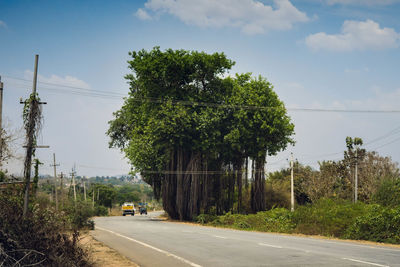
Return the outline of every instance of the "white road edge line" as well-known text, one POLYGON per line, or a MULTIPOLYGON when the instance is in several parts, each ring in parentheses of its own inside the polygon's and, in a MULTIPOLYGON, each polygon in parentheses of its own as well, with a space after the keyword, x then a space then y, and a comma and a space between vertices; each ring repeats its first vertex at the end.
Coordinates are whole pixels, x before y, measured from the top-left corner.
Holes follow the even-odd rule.
POLYGON ((383 267, 391 267, 387 265, 383 265, 375 263, 363 261, 354 259, 346 258, 342 258, 345 260, 347 260, 357 262, 371 265, 383 267))
POLYGON ((272 245, 263 243, 258 243, 258 245, 263 246, 271 247, 276 248, 280 248, 280 249, 284 247, 272 245))
POLYGON ((95 229, 97 229, 109 232, 120 237, 124 238, 137 243, 144 246, 152 249, 161 253, 165 254, 165 255, 173 257, 191 266, 196 267, 202 267, 202 266, 185 259, 181 257, 166 251, 155 247, 145 243, 126 236, 120 234, 107 229, 106 229, 96 226, 95 229))
POLYGON ((220 236, 216 235, 213 235, 214 237, 223 239, 227 239, 227 237, 220 236))

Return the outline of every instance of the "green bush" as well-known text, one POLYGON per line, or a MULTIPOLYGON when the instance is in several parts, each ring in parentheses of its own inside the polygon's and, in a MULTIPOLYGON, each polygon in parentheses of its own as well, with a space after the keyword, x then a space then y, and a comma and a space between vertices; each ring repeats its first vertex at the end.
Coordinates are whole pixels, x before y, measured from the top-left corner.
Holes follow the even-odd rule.
POLYGON ((400 179, 394 179, 388 178, 384 180, 383 181, 377 191, 372 198, 375 203, 385 206, 391 207, 400 206, 400 179))
POLYGON ((293 215, 293 222, 296 226, 295 232, 306 234, 331 236, 340 237, 343 235, 348 227, 353 224, 356 218, 365 212, 367 205, 361 202, 354 204, 348 201, 327 199, 320 199, 319 201, 313 204, 297 207, 293 215))
POLYGON ((70 201, 72 202, 68 202, 64 207, 63 210, 71 228, 75 230, 78 230, 84 228, 93 230, 94 228, 94 222, 89 218, 93 217, 94 213, 92 206, 88 203, 83 201, 75 201, 77 202, 70 201))
POLYGON ((198 223, 202 224, 206 224, 210 222, 215 220, 217 217, 217 216, 209 214, 201 214, 197 216, 194 220, 195 221, 198 223))
POLYGON ((358 217, 355 221, 347 230, 344 236, 345 238, 367 240, 379 242, 394 243, 400 243, 400 207, 394 208, 386 208, 376 204, 375 205, 371 205, 366 213, 358 217))
POLYGON ((93 216, 108 216, 108 208, 100 205, 96 205, 93 213, 93 216))
POLYGON ((290 232, 294 229, 294 225, 291 220, 292 215, 291 212, 286 209, 282 208, 278 208, 267 211, 259 212, 256 214, 242 215, 244 214, 234 214, 228 213, 222 216, 217 217, 209 225, 230 227, 238 229, 242 229, 262 231, 269 232, 290 232))
POLYGON ((265 232, 298 233, 316 235, 332 236, 340 238, 358 239, 400 244, 400 206, 393 208, 386 208, 376 204, 366 204, 362 202, 355 204, 348 201, 328 199, 321 199, 315 203, 297 207, 295 211, 291 213, 288 209, 282 208, 275 208, 270 210, 247 215, 230 213, 220 216, 215 216, 202 214, 197 217, 197 222, 214 226, 227 227, 236 229, 261 231, 265 232))

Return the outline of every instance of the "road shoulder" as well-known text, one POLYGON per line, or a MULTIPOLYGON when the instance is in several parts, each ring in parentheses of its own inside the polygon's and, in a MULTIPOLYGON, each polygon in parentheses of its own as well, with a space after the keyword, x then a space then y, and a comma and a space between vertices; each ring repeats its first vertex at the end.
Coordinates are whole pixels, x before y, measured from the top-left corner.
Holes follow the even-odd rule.
POLYGON ((96 267, 139 267, 139 265, 134 262, 121 254, 115 250, 107 246, 103 243, 95 239, 92 231, 85 233, 81 235, 80 244, 84 247, 90 251, 91 258, 94 263, 96 267))

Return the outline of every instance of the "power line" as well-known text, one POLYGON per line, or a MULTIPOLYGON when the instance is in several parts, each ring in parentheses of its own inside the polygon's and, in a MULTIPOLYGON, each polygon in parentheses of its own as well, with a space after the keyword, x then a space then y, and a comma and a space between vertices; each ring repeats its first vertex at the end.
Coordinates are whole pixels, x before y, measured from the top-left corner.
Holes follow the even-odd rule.
MULTIPOLYGON (((144 102, 157 103, 161 104, 169 102, 176 105, 191 106, 211 107, 222 108, 239 109, 256 110, 267 110, 278 109, 282 107, 268 107, 264 106, 244 105, 240 105, 220 103, 200 102, 183 100, 165 99, 146 97, 141 97, 139 98, 131 98, 128 100, 142 103, 144 102)), ((44 84, 74 89, 77 89, 74 91, 68 90, 68 91, 58 88, 42 88, 42 89, 59 91, 64 93, 71 94, 94 97, 112 98, 116 98, 121 99, 127 95, 122 94, 109 91, 96 90, 79 87, 65 85, 52 83, 38 82, 44 84)), ((379 110, 347 109, 332 109, 310 108, 285 108, 289 111, 304 112, 314 112, 337 113, 400 113, 400 110, 379 110)), ((29 82, 29 80, 10 76, 6 75, 2 76, 18 80, 29 82)))
MULTIPOLYGON (((89 92, 95 92, 109 94, 115 94, 123 96, 125 96, 124 94, 108 91, 97 90, 86 88, 74 86, 61 84, 44 82, 38 81, 39 84, 42 84, 55 86, 69 88, 76 89, 89 92)), ((32 82, 32 81, 27 79, 14 77, 6 75, 2 75, 5 77, 7 77, 11 79, 19 80, 27 82, 32 82)))
POLYGON ((365 144, 365 146, 367 146, 375 142, 385 139, 390 136, 396 134, 400 132, 400 126, 399 126, 385 134, 370 141, 365 144))
POLYGON ((376 147, 371 150, 375 150, 386 146, 390 144, 394 143, 398 141, 400 141, 400 138, 396 138, 398 139, 395 139, 389 142, 377 147, 376 147))

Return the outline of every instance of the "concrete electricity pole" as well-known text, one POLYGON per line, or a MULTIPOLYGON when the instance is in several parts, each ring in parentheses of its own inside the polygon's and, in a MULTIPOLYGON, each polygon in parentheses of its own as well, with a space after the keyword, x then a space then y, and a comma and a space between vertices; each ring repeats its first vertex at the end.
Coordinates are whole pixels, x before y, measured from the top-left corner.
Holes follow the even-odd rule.
POLYGON ((354 198, 354 202, 357 203, 358 199, 358 154, 357 156, 358 147, 356 147, 355 156, 355 181, 354 198))
POLYGON ((61 171, 60 178, 60 196, 62 208, 64 206, 64 202, 63 191, 63 174, 61 171))
POLYGON ((92 208, 94 208, 95 200, 95 189, 93 188, 92 202, 92 208))
MULTIPOLYGON (((2 130, 3 132, 2 123, 2 111, 3 95, 3 82, 1 82, 1 75, 0 78, 0 137, 2 137, 2 130)), ((2 156, 3 150, 3 145, 2 147, 3 142, 0 142, 0 157, 2 156)))
POLYGON ((31 169, 32 155, 34 147, 34 141, 36 125, 35 116, 36 110, 38 105, 36 97, 37 74, 38 64, 38 60, 39 56, 36 54, 35 58, 32 93, 29 105, 28 123, 26 126, 27 131, 26 135, 27 139, 27 143, 26 156, 24 164, 24 197, 23 216, 25 217, 28 211, 30 183, 31 169))
POLYGON ((0 128, 2 131, 2 111, 3 95, 3 85, 4 85, 2 81, 1 83, 1 75, 0 77, 0 128))
POLYGON ((57 184, 57 180, 56 167, 59 166, 60 166, 60 164, 56 164, 55 155, 55 153, 53 153, 53 164, 49 166, 55 167, 54 168, 54 179, 55 195, 56 209, 58 212, 58 199, 57 184))
POLYGON ((293 158, 293 153, 291 153, 291 158, 290 162, 291 170, 291 210, 293 213, 294 209, 294 176, 293 169, 294 165, 293 158))
POLYGON ((75 169, 73 168, 71 173, 72 181, 74 196, 74 202, 76 202, 76 190, 75 185, 76 187, 75 180, 75 169))
POLYGON ((84 199, 86 203, 87 198, 86 197, 86 185, 85 187, 86 182, 85 182, 84 178, 82 178, 83 182, 84 194, 84 199))

